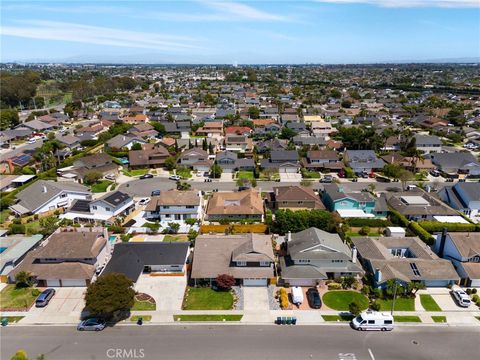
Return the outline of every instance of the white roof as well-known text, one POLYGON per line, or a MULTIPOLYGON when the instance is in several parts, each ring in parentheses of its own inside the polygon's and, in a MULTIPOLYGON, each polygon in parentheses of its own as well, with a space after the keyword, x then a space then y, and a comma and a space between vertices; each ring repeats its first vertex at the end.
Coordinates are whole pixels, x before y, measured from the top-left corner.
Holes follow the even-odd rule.
POLYGON ((21 175, 14 179, 12 182, 17 183, 24 183, 35 177, 37 175, 21 175))
POLYGON ((397 233, 398 232, 403 232, 404 234, 405 230, 405 229, 401 227, 387 227, 388 230, 393 233, 393 232, 397 233))
POLYGON ((429 204, 429 202, 421 196, 401 196, 401 200, 408 205, 423 205, 428 206, 429 204))
POLYGON ((342 218, 348 218, 352 217, 359 218, 372 218, 375 216, 372 214, 368 214, 363 211, 364 210, 356 209, 338 209, 337 212, 342 218))
POLYGON ((462 217, 460 216, 433 216, 434 219, 439 222, 446 223, 459 223, 468 224, 469 222, 462 217))

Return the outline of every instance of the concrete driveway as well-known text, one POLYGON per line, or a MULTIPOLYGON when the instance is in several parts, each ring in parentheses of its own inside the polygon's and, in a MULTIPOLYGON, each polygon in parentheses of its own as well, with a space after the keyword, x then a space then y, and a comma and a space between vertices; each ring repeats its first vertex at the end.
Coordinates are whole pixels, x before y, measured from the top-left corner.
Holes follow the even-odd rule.
POLYGON ((244 305, 244 311, 268 311, 269 309, 268 288, 263 286, 253 287, 243 287, 244 305))
POLYGON ((470 306, 469 308, 465 308, 458 306, 456 302, 450 293, 450 290, 447 288, 427 288, 429 289, 419 291, 418 294, 426 293, 430 294, 440 307, 444 311, 457 311, 468 312, 477 311, 477 306, 470 306))
POLYGON ((288 173, 280 172, 279 174, 280 178, 280 182, 300 182, 302 179, 302 175, 299 173, 288 173))
POLYGON ((146 274, 142 274, 135 285, 135 290, 138 292, 145 293, 153 297, 156 302, 156 310, 159 311, 171 310, 176 311, 181 310, 186 284, 186 276, 151 276, 146 274))

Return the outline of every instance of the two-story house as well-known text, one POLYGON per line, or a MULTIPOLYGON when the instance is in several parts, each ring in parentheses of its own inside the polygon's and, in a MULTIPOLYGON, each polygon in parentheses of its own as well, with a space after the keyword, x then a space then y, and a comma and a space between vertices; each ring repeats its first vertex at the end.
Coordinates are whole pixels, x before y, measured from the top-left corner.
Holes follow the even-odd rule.
POLYGON ((429 153, 437 153, 441 152, 442 148, 442 143, 439 137, 437 136, 424 135, 420 134, 415 134, 414 136, 416 149, 428 154, 429 153))
POLYGON ((439 191, 438 194, 441 199, 451 207, 461 212, 472 219, 480 215, 480 183, 476 182, 477 183, 458 182, 452 187, 446 186, 439 191))
POLYGON ((339 171, 345 166, 340 160, 337 152, 332 150, 314 150, 312 151, 308 151, 305 159, 302 159, 304 165, 306 169, 319 171, 323 169, 327 169, 339 171))
POLYGON ((196 131, 196 135, 211 137, 221 138, 223 135, 224 130, 223 129, 223 122, 221 121, 214 121, 210 122, 207 122, 200 128, 196 131))
POLYGON ((480 233, 471 232, 449 232, 445 231, 437 235, 434 247, 435 252, 442 258, 450 260, 453 264, 460 277, 460 284, 464 286, 473 287, 480 287, 480 233))
POLYGON ((291 173, 297 173, 300 169, 299 157, 297 151, 293 150, 287 150, 283 151, 275 150, 270 152, 270 159, 261 159, 261 167, 265 169, 276 169, 280 172, 291 173))
POLYGON ((344 156, 344 162, 357 173, 362 172, 368 172, 375 171, 383 169, 385 163, 382 159, 378 158, 373 150, 346 150, 344 156))
POLYGON ((195 147, 194 148, 183 151, 179 158, 178 163, 183 166, 190 168, 192 168, 197 171, 209 171, 210 167, 212 166, 213 162, 209 160, 209 154, 201 148, 195 147))
POLYGON ((388 213, 388 207, 384 196, 376 197, 370 193, 365 191, 359 192, 344 192, 343 187, 336 184, 325 184, 324 189, 322 192, 322 200, 326 207, 331 211, 336 211, 341 217, 346 218, 352 217, 359 218, 385 218, 388 213))
POLYGON ((286 255, 280 258, 281 281, 292 286, 313 286, 320 283, 325 280, 343 277, 359 277, 363 276, 363 270, 357 262, 356 252, 351 250, 347 244, 342 241, 338 234, 333 234, 313 227, 294 234, 288 233, 286 237, 286 255))
POLYGON ((67 229, 59 229, 42 243, 39 247, 27 254, 23 260, 9 275, 9 281, 13 282, 16 274, 22 271, 30 273, 36 281, 38 287, 84 287, 89 285, 94 275, 96 270, 104 265, 106 261, 106 257, 110 250, 108 242, 108 233, 103 229, 82 229, 71 228, 67 229))
POLYGON ((233 134, 233 135, 230 134, 225 137, 225 148, 228 152, 229 151, 241 153, 251 153, 253 150, 253 143, 252 139, 242 135, 237 135, 233 134))
POLYGON ((196 238, 191 275, 195 283, 207 281, 213 283, 216 277, 223 274, 227 274, 232 276, 237 280, 238 284, 245 286, 267 286, 270 280, 274 275, 274 264, 275 260, 273 252, 271 236, 267 235, 255 234, 248 234, 224 235, 200 235, 196 238))
POLYGON ((216 221, 222 219, 238 220, 247 219, 255 220, 259 222, 263 221, 264 211, 263 201, 259 192, 255 188, 237 192, 215 192, 208 202, 206 214, 209 221, 216 221))
POLYGON ((234 171, 242 171, 240 170, 249 171, 253 171, 255 167, 255 163, 253 159, 249 158, 243 158, 239 159, 237 153, 229 151, 224 151, 216 154, 216 162, 222 169, 225 173, 230 173, 234 171))
POLYGON ((182 221, 189 219, 202 220, 203 214, 203 198, 200 192, 195 190, 187 191, 169 190, 171 191, 164 191, 158 196, 152 197, 150 202, 146 205, 145 212, 146 218, 153 221, 167 222, 176 221, 182 221))

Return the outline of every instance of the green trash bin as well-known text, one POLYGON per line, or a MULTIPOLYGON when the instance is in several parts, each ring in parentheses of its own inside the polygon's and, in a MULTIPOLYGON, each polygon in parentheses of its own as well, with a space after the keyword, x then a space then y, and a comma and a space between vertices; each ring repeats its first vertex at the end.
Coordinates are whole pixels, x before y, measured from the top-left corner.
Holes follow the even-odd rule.
POLYGON ((2 320, 1 318, 1 326, 7 326, 8 324, 8 320, 7 318, 3 318, 2 320))

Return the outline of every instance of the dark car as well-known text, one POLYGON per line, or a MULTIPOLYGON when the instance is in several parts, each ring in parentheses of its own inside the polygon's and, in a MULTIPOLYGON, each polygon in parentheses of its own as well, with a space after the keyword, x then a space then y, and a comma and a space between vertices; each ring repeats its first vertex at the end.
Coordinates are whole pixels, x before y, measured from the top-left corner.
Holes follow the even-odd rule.
POLYGON ((320 183, 332 183, 333 181, 333 177, 329 175, 325 175, 324 177, 320 179, 320 183))
POLYGON ((430 175, 434 177, 438 177, 440 176, 440 172, 437 170, 431 170, 430 173, 430 175))
POLYGON ((151 192, 151 196, 159 196, 161 192, 160 190, 154 190, 151 192))
POLYGON ((77 326, 77 330, 82 331, 100 331, 104 329, 106 325, 106 324, 105 320, 98 318, 91 318, 89 319, 84 320, 77 326))
POLYGON ((140 175, 140 179, 149 179, 154 177, 153 174, 148 173, 146 174, 145 174, 141 176, 140 175))
POLYGON ((314 288, 310 288, 307 292, 307 296, 310 307, 316 309, 320 309, 321 305, 321 301, 320 296, 318 290, 314 288))
POLYGON ((38 307, 42 307, 46 306, 55 294, 55 290, 51 288, 47 288, 49 289, 44 290, 37 298, 35 302, 35 306, 38 307))

